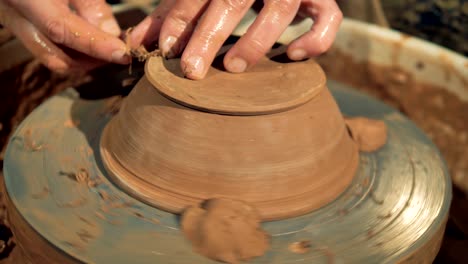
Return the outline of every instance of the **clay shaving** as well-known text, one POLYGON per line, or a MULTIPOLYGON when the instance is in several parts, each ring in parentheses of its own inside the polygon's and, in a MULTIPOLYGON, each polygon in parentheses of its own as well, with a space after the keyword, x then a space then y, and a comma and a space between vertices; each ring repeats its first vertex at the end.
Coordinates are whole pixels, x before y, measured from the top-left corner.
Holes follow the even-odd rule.
POLYGON ((149 58, 155 56, 160 56, 161 54, 160 50, 159 49, 153 50, 155 51, 148 52, 144 46, 140 46, 137 48, 133 49, 129 49, 128 53, 131 57, 136 58, 141 62, 143 62, 147 60, 149 58))
POLYGON ((307 240, 305 240, 303 241, 295 242, 289 245, 288 248, 291 252, 298 254, 304 254, 309 252, 311 247, 311 242, 307 240))
MULTIPOLYGON (((126 45, 126 50, 127 48, 126 54, 132 57, 132 58, 136 58, 138 61, 143 62, 150 58, 150 57, 157 56, 161 56, 161 53, 159 49, 155 49, 155 50, 150 52, 142 45, 136 48, 132 48, 131 38, 128 37, 130 33, 133 29, 132 26, 125 31, 124 38, 126 45)), ((132 75, 132 62, 129 67, 129 74, 132 75)))
POLYGON ((131 27, 126 30, 126 31, 124 35, 124 39, 126 44, 127 51, 127 55, 129 55, 133 58, 137 58, 140 62, 144 62, 145 61, 149 58, 153 56, 160 56, 161 54, 160 50, 158 49, 153 50, 155 51, 148 52, 146 48, 142 45, 136 48, 132 48, 133 44, 132 46, 131 38, 128 37, 131 32, 134 29, 131 27))
POLYGON ((241 261, 246 261, 255 257, 262 256, 269 247, 269 235, 261 229, 259 216, 253 207, 241 201, 226 199, 213 199, 207 201, 200 206, 194 206, 190 207, 183 213, 181 225, 184 234, 188 240, 190 240, 195 251, 211 259, 228 263, 238 263, 241 261))
POLYGON ((376 120, 360 117, 354 118, 346 118, 345 122, 352 138, 357 144, 360 151, 367 152, 371 152, 375 151, 384 146, 387 140, 387 127, 385 123, 380 120, 376 120))

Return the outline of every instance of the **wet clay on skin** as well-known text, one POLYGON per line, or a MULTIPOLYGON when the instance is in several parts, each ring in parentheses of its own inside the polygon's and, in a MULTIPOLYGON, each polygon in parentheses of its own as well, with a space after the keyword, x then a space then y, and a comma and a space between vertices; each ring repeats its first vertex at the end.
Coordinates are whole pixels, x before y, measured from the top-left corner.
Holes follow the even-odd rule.
POLYGON ((356 142, 358 146, 360 151, 367 152, 372 152, 377 150, 385 144, 387 140, 387 126, 383 121, 379 120, 375 120, 362 117, 357 117, 355 118, 346 118, 345 121, 348 128, 350 132, 352 139, 356 142))
POLYGON ((263 255, 269 246, 269 236, 260 228, 260 218, 255 209, 247 203, 235 200, 221 198, 219 199, 212 199, 205 202, 200 206, 194 206, 190 207, 183 213, 181 222, 182 230, 187 239, 191 242, 195 251, 211 259, 228 263, 238 263, 256 257, 263 255))

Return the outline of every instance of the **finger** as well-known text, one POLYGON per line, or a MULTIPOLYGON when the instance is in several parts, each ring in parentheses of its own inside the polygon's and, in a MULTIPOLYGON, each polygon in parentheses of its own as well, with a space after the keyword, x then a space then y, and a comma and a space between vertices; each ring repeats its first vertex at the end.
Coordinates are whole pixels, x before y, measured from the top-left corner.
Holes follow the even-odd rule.
POLYGON ((44 35, 20 14, 8 5, 0 1, 0 5, 1 23, 13 33, 23 44, 40 62, 53 71, 64 73, 70 69, 70 59, 56 46, 43 36, 44 35))
POLYGON ((15 10, 6 4, 0 1, 0 15, 2 15, 0 22, 14 34, 32 54, 36 58, 46 67, 55 72, 64 74, 74 72, 79 72, 88 71, 102 65, 102 61, 98 61, 92 58, 80 55, 75 57, 68 54, 54 44, 49 40, 35 27, 20 14, 15 10))
POLYGON ((288 57, 293 60, 300 60, 319 55, 327 51, 331 46, 335 38, 340 25, 343 18, 343 14, 334 0, 322 1, 324 0, 309 0, 309 4, 305 10, 308 14, 314 18, 314 23, 311 30, 290 44, 287 51, 288 57))
POLYGON ((156 43, 159 38, 160 30, 164 20, 168 13, 176 2, 176 0, 163 0, 156 8, 152 13, 141 22, 131 31, 130 36, 130 44, 131 48, 137 48, 141 45, 148 47, 152 44, 156 43))
POLYGON ((209 1, 207 0, 200 0, 196 1, 190 0, 178 0, 166 17, 162 26, 159 36, 159 46, 163 56, 170 58, 178 55, 185 46, 193 31, 197 21, 205 10, 209 1))
POLYGON ((206 74, 218 51, 253 3, 255 0, 226 0, 222 1, 212 1, 203 16, 200 20, 183 53, 181 61, 181 66, 186 76, 192 79, 202 79, 206 74))
POLYGON ((71 59, 70 63, 70 68, 69 72, 87 72, 94 69, 104 65, 107 63, 105 61, 94 58, 87 55, 71 49, 64 47, 62 47, 62 49, 67 56, 71 59))
POLYGON ((254 22, 247 31, 230 50, 229 50, 224 59, 224 64, 226 69, 231 72, 244 72, 248 67, 257 63, 259 59, 267 53, 279 38, 284 31, 294 19, 300 5, 300 0, 268 0, 262 9, 254 22))
POLYGON ((102 31, 87 22, 77 15, 72 13, 68 6, 59 1, 50 0, 46 1, 31 1, 9 0, 12 5, 29 20, 54 43, 66 46, 95 58, 111 62, 125 64, 129 63, 130 59, 126 54, 126 45, 120 39, 102 31))
POLYGON ((90 23, 96 26, 102 30, 114 36, 119 36, 121 32, 121 29, 116 20, 113 14, 112 9, 104 0, 71 0, 70 2, 80 16, 90 23))

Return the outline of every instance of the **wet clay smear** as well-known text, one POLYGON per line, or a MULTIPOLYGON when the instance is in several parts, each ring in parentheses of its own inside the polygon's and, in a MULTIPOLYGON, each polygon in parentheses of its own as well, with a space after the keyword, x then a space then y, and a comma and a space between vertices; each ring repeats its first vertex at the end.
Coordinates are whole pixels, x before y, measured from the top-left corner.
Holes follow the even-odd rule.
POLYGON ((311 242, 307 240, 302 240, 304 241, 300 241, 292 243, 288 246, 289 251, 290 251, 297 254, 304 254, 309 252, 311 248, 311 242))
POLYGON ((348 128, 350 135, 355 142, 358 146, 359 150, 363 152, 371 152, 375 151, 384 146, 387 141, 387 127, 385 123, 380 120, 376 120, 360 117, 353 118, 346 118, 345 122, 348 128))
POLYGON ((211 259, 228 263, 238 263, 263 255, 269 247, 270 236, 261 229, 259 216, 253 207, 241 201, 226 199, 213 199, 204 202, 202 205, 190 207, 183 213, 181 222, 182 230, 187 239, 191 242, 195 251, 211 259))
MULTIPOLYGON (((440 149, 449 168, 454 184, 464 192, 468 198, 468 149, 468 102, 464 101, 443 87, 418 81, 410 73, 396 67, 375 65, 371 63, 356 61, 350 56, 337 49, 333 49, 317 59, 329 78, 345 83, 376 98, 397 109, 408 117, 420 127, 440 149)), ((416 66, 424 72, 426 64, 431 62, 419 61, 416 66)), ((447 79, 451 70, 447 68, 447 79)))
POLYGON ((0 159, 3 159, 3 155, 8 138, 21 121, 46 99, 64 90, 69 87, 77 86, 89 81, 89 76, 84 76, 81 74, 76 74, 65 76, 51 72, 43 66, 36 60, 32 60, 1 73, 0 76, 0 83, 2 83, 2 89, 0 103, 0 159))

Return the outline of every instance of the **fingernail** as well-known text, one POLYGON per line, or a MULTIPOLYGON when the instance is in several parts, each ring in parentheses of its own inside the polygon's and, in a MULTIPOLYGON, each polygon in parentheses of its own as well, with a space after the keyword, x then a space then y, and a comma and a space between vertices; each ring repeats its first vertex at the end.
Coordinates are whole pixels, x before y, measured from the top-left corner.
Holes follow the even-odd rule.
POLYGON ((45 63, 45 66, 50 69, 51 69, 56 72, 60 73, 64 73, 69 69, 69 65, 64 61, 55 56, 51 56, 49 57, 48 57, 45 63))
POLYGON ((302 60, 306 58, 307 54, 307 52, 305 50, 301 49, 296 49, 292 50, 289 57, 293 60, 302 60))
POLYGON ((106 19, 101 23, 100 28, 104 31, 110 34, 115 36, 119 36, 121 32, 121 30, 119 26, 115 20, 113 19, 106 19))
POLYGON ((163 42, 161 46, 161 50, 164 57, 168 58, 172 58, 175 56, 174 45, 176 43, 177 39, 173 36, 168 36, 163 42))
POLYGON ((203 77, 204 69, 205 65, 204 64, 203 58, 199 56, 190 56, 186 61, 184 69, 183 69, 185 74, 192 78, 201 78, 203 77))
POLYGON ((227 65, 227 70, 234 73, 240 73, 245 71, 247 67, 247 62, 243 59, 236 57, 232 59, 231 59, 227 65))
POLYGON ((117 50, 112 53, 112 62, 117 63, 121 63, 125 64, 129 62, 129 57, 126 52, 126 50, 117 50))

